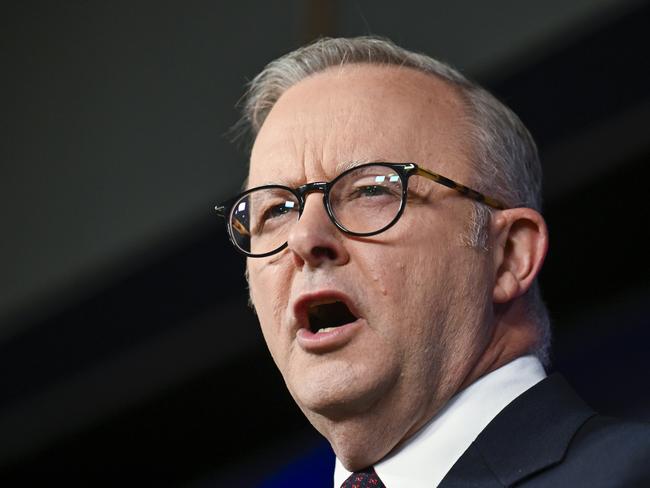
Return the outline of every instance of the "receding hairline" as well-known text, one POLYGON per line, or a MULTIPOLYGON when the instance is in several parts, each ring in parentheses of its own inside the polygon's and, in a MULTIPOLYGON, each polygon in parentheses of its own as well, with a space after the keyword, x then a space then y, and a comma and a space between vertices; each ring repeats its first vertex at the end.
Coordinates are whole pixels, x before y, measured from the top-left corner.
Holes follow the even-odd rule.
POLYGON ((382 66, 408 67, 447 81, 451 84, 470 89, 477 85, 449 65, 422 53, 407 50, 397 45, 390 40, 379 36, 361 36, 353 38, 323 38, 288 53, 272 61, 256 76, 247 85, 247 89, 240 101, 243 117, 234 129, 241 136, 248 132, 250 142, 255 136, 270 110, 283 92, 301 80, 330 68, 344 65, 363 64, 382 66))
MULTIPOLYGON (((257 136, 268 116, 281 98, 295 87, 318 77, 330 75, 337 72, 342 76, 362 70, 372 70, 410 73, 414 76, 437 84, 447 89, 453 95, 456 107, 461 111, 462 118, 471 124, 472 108, 465 91, 473 85, 469 82, 461 83, 447 78, 439 74, 414 65, 385 62, 378 62, 366 60, 355 60, 333 65, 325 66, 306 75, 285 86, 275 87, 274 96, 265 100, 266 104, 264 108, 257 107, 254 111, 256 120, 251 124, 253 141, 257 136)), ((422 97, 428 93, 427 87, 422 87, 422 97)), ((415 80, 411 85, 416 85, 415 80)), ((407 77, 402 81, 408 81, 407 77)))
MULTIPOLYGON (((470 108, 462 87, 434 73, 425 71, 416 67, 386 63, 382 64, 377 63, 360 61, 361 62, 350 62, 342 65, 330 66, 318 71, 313 72, 278 91, 270 106, 264 113, 264 117, 260 123, 257 132, 261 129, 264 122, 275 106, 287 93, 292 91, 297 87, 318 78, 338 73, 342 77, 352 74, 353 76, 363 70, 376 71, 387 71, 397 73, 406 73, 416 77, 411 79, 407 77, 401 78, 387 77, 386 80, 395 85, 401 82, 407 87, 415 88, 423 97, 434 94, 430 86, 418 85, 418 80, 433 83, 448 91, 454 98, 444 98, 445 102, 453 99, 455 105, 462 111, 462 116, 470 117, 470 108)), ((438 96, 439 100, 443 98, 438 96)))
POLYGON ((461 85, 436 73, 408 64, 401 64, 385 62, 377 62, 365 60, 356 60, 334 65, 325 66, 302 77, 286 88, 282 91, 286 91, 292 87, 306 80, 326 74, 330 74, 337 71, 342 74, 348 71, 357 71, 365 68, 374 70, 405 71, 403 72, 413 73, 442 82, 457 89, 461 85))

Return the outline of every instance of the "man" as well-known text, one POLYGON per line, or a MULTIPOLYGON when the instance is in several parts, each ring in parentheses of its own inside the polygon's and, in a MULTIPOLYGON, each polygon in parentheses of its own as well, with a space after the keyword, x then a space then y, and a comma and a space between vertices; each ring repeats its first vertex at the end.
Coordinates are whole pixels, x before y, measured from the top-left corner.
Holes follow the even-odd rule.
POLYGON ((335 486, 554 486, 641 486, 650 476, 642 461, 650 458, 650 437, 643 427, 616 424, 593 414, 558 376, 546 378, 542 364, 546 361, 550 336, 547 314, 535 282, 547 252, 548 232, 540 212, 541 170, 534 142, 521 121, 495 98, 446 65, 376 38, 324 39, 272 62, 252 81, 245 102, 245 119, 253 135, 247 191, 222 208, 233 244, 246 255, 250 294, 267 344, 294 400, 317 430, 328 439, 336 455, 335 486))

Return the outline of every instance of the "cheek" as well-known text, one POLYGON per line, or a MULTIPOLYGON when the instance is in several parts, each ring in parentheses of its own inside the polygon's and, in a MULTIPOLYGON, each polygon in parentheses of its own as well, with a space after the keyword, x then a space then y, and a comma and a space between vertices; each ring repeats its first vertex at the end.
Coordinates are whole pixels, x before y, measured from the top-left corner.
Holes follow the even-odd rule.
POLYGON ((414 240, 415 233, 411 233, 410 241, 406 238, 402 241, 409 244, 399 246, 399 251, 389 252, 385 247, 382 254, 377 253, 376 259, 368 263, 366 282, 371 283, 374 290, 373 297, 377 303, 371 304, 376 307, 378 319, 385 325, 380 332, 393 345, 403 344, 402 351, 416 351, 418 356, 435 357, 438 349, 448 347, 458 322, 459 309, 471 298, 467 296, 467 283, 470 264, 466 260, 466 249, 459 246, 450 231, 448 240, 429 235, 414 240))
POLYGON ((428 243, 420 244, 406 247, 402 246, 399 250, 387 253, 385 249, 372 260, 367 261, 367 265, 361 268, 365 270, 364 281, 369 284, 375 291, 375 295, 390 304, 392 309, 401 314, 409 315, 416 312, 429 302, 437 299, 440 292, 444 292, 444 288, 439 285, 445 282, 445 276, 450 272, 448 260, 439 258, 440 252, 430 251, 425 247, 428 243))
POLYGON ((444 262, 440 262, 435 256, 429 253, 416 253, 402 248, 401 252, 386 254, 362 267, 366 271, 362 281, 366 290, 366 296, 371 300, 368 304, 372 311, 371 317, 377 326, 376 330, 390 346, 389 350, 408 361, 407 356, 423 349, 429 349, 431 342, 436 336, 437 324, 445 314, 444 309, 448 303, 445 287, 439 285, 445 281, 441 278, 447 272, 444 262))

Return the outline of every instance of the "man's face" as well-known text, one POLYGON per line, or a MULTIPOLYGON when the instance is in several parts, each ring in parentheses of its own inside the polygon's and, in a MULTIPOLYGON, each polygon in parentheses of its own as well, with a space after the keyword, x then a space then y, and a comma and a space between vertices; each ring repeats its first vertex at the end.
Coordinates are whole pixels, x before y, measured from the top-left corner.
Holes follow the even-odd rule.
MULTIPOLYGON (((248 259, 251 296, 268 346, 295 400, 314 425, 329 439, 340 424, 359 418, 389 419, 380 432, 393 440, 393 445, 416 431, 456 392, 486 344, 488 333, 484 325, 490 304, 489 265, 484 254, 464 244, 471 213, 471 200, 421 177, 412 177, 409 183, 410 195, 404 214, 395 226, 376 236, 361 238, 341 234, 327 217, 320 192, 307 196, 305 211, 288 238, 288 248, 271 257, 248 259), (309 309, 322 308, 325 322, 339 323, 322 303, 341 301, 351 314, 341 326, 320 333, 310 329, 309 309)), ((466 184, 472 184, 467 143, 463 138, 465 119, 461 102, 454 89, 436 78, 406 68, 351 65, 317 74, 293 86, 279 99, 260 130, 251 154, 249 187, 277 183, 293 187, 312 181, 329 181, 351 164, 377 161, 412 162, 466 184)))

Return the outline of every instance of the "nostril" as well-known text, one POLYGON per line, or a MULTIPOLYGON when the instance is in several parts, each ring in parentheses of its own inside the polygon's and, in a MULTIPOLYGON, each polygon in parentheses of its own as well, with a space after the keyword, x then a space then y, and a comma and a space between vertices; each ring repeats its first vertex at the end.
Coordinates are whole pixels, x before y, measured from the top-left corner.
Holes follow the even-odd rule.
POLYGON ((319 246, 315 246, 311 251, 312 255, 317 258, 325 258, 333 260, 337 258, 337 254, 335 250, 329 247, 319 246))

